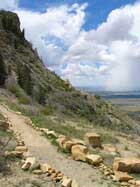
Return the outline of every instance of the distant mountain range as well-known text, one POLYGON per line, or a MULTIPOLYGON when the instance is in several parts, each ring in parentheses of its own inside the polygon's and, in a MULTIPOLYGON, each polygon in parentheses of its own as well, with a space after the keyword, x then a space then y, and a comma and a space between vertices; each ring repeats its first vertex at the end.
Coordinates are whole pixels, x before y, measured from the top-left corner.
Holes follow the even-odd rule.
POLYGON ((97 89, 90 87, 77 87, 78 89, 89 93, 94 95, 98 95, 102 97, 103 98, 108 99, 119 98, 124 99, 122 98, 126 99, 126 98, 130 99, 133 98, 131 99, 136 98, 140 98, 140 91, 123 91, 125 92, 121 91, 105 91, 98 89, 97 89))

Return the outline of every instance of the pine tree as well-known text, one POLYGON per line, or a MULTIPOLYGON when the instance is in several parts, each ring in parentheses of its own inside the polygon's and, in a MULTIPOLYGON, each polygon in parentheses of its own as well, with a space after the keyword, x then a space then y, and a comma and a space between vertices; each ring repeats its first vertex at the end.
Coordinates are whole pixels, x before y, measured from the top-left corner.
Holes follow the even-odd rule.
POLYGON ((18 66, 18 84, 19 84, 21 88, 23 88, 25 92, 29 95, 32 95, 33 85, 34 85, 32 79, 31 75, 31 71, 30 70, 27 66, 23 65, 21 67, 21 64, 19 68, 18 66))
POLYGON ((0 53, 0 86, 3 86, 5 82, 5 81, 7 78, 7 74, 5 64, 4 64, 2 55, 0 53))
POLYGON ((46 103, 46 92, 44 88, 41 87, 43 86, 39 86, 38 100, 39 103, 43 105, 47 104, 46 103))

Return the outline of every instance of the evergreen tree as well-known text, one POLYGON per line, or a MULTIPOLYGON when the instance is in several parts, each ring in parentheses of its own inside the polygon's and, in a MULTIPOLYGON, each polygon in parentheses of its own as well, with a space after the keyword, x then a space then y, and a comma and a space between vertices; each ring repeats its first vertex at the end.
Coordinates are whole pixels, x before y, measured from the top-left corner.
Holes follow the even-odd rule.
POLYGON ((44 88, 41 87, 43 86, 39 86, 38 100, 39 104, 45 105, 46 103, 46 92, 44 88))
POLYGON ((28 95, 32 95, 33 85, 34 85, 32 80, 31 73, 30 69, 25 65, 20 65, 20 67, 18 67, 18 83, 24 90, 28 95))
POLYGON ((3 86, 7 77, 7 74, 5 64, 4 64, 2 55, 0 53, 0 86, 3 86))

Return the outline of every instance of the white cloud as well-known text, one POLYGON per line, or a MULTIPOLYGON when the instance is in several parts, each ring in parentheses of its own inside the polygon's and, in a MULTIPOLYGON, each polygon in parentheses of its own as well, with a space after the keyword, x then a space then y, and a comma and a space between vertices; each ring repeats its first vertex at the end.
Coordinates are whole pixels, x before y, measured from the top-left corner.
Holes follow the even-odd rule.
POLYGON ((18 0, 0 0, 0 9, 9 10, 15 10, 18 6, 18 0))
POLYGON ((38 49, 39 54, 50 69, 55 71, 60 74, 62 78, 69 79, 74 85, 98 87, 109 90, 125 90, 140 89, 140 76, 139 72, 140 66, 140 3, 139 1, 133 5, 128 5, 112 11, 108 16, 106 22, 100 24, 98 28, 86 31, 82 28, 85 22, 86 15, 85 11, 87 4, 80 5, 75 3, 71 6, 66 5, 49 8, 44 13, 34 12, 17 8, 17 1, 11 0, 5 0, 5 4, 0 1, 0 7, 11 7, 16 10, 20 18, 22 28, 25 28, 26 38, 32 42, 34 47, 38 49))
POLYGON ((56 64, 60 64, 65 52, 69 47, 76 39, 79 35, 80 31, 81 28, 84 23, 85 14, 84 9, 86 8, 87 4, 80 5, 76 4, 72 5, 74 6, 68 6, 66 5, 57 7, 49 8, 47 9, 45 13, 32 12, 30 11, 24 10, 20 10, 20 9, 16 11, 18 14, 20 18, 21 22, 21 26, 25 28, 26 34, 27 39, 31 41, 36 48, 38 49, 40 56, 42 56, 43 60, 48 63, 49 66, 52 66, 56 64))
MULTIPOLYGON (((140 77, 139 71, 140 67, 140 7, 140 3, 137 3, 133 5, 128 5, 119 9, 112 11, 109 15, 107 21, 103 23, 95 30, 91 30, 87 32, 81 31, 81 32, 78 38, 70 47, 64 58, 64 62, 65 61, 76 64, 75 71, 81 72, 81 77, 79 74, 78 77, 74 76, 72 72, 68 74, 70 79, 74 84, 80 85, 85 84, 89 86, 99 86, 104 89, 111 90, 135 90, 140 89, 140 83, 139 85, 140 77), (78 62, 84 64, 79 67, 78 62), (88 62, 88 69, 84 67, 88 62), (84 71, 80 70, 83 69, 84 71)), ((67 77, 67 74, 64 74, 64 70, 63 72, 64 77, 67 77)), ((70 64, 67 65, 70 66, 70 64)))

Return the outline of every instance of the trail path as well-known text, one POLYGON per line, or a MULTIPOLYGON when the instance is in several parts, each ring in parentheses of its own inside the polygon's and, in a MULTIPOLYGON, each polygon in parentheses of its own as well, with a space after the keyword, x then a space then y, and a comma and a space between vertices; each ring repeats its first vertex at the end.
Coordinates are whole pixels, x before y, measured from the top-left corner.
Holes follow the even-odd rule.
POLYGON ((8 109, 2 105, 0 105, 0 112, 1 112, 8 117, 9 121, 11 121, 11 122, 13 126, 13 130, 16 132, 21 133, 21 136, 29 150, 29 152, 37 158, 40 162, 49 164, 56 169, 59 170, 65 175, 73 179, 75 179, 79 183, 80 187, 106 187, 111 186, 111 181, 103 179, 103 176, 98 169, 94 169, 89 165, 85 163, 79 162, 77 162, 71 159, 66 158, 66 156, 58 152, 55 146, 52 145, 45 137, 41 136, 41 133, 37 131, 28 125, 26 124, 24 116, 16 114, 14 111, 8 109))

